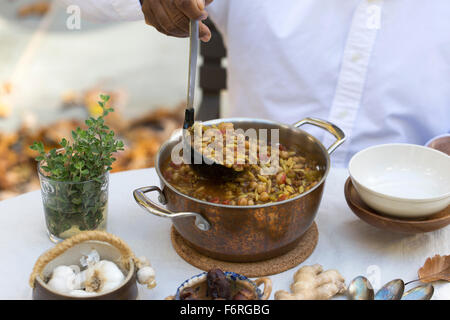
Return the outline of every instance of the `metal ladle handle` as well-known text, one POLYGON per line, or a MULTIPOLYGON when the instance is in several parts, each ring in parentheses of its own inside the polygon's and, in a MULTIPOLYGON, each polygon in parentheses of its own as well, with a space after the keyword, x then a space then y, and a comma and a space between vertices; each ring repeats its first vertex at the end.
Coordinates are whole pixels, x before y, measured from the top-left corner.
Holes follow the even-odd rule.
POLYGON ((187 109, 194 109, 194 96, 196 85, 196 80, 197 62, 199 43, 199 22, 196 20, 190 20, 190 35, 189 68, 188 81, 187 104, 187 109))
POLYGON ((193 126, 195 118, 194 113, 194 97, 196 85, 196 80, 197 62, 199 43, 199 23, 195 20, 190 20, 190 37, 189 60, 188 87, 187 94, 187 103, 185 113, 185 121, 184 119, 183 129, 187 129, 193 126))
POLYGON ((200 214, 192 212, 183 212, 175 213, 168 210, 162 207, 147 197, 145 193, 156 191, 158 192, 158 199, 161 204, 165 205, 167 202, 162 191, 159 187, 155 186, 149 186, 145 187, 139 188, 133 191, 133 195, 136 201, 142 208, 151 213, 157 216, 166 218, 175 219, 180 218, 195 217, 195 224, 197 228, 203 231, 208 231, 211 227, 210 223, 200 214))

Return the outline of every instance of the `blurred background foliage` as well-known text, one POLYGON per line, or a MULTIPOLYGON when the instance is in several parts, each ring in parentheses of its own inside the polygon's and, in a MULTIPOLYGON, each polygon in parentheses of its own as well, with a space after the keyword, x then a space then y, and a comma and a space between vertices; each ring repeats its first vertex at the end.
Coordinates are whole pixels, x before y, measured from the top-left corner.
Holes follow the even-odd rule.
POLYGON ((66 25, 68 14, 65 7, 50 0, 2 0, 0 4, 0 200, 39 188, 34 158, 35 154, 29 147, 36 140, 43 141, 49 148, 57 146, 62 137, 71 137, 71 130, 82 125, 89 114, 95 115, 100 93, 112 95, 111 104, 116 111, 108 117, 108 123, 126 143, 126 150, 119 155, 113 171, 153 167, 155 155, 160 145, 182 122, 186 86, 188 41, 170 38, 160 34, 141 21, 126 23, 97 23, 81 18, 81 30, 69 30, 66 25))

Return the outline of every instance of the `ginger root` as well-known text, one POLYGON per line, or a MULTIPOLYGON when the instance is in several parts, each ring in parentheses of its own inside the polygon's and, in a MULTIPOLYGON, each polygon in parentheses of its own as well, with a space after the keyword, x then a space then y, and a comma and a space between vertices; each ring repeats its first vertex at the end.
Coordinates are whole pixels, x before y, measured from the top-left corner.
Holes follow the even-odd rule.
POLYGON ((318 264, 310 266, 304 266, 297 271, 294 276, 294 281, 290 288, 292 293, 282 290, 275 292, 275 300, 328 300, 337 294, 344 293, 346 290, 345 280, 337 270, 328 270, 323 272, 323 267, 318 264))

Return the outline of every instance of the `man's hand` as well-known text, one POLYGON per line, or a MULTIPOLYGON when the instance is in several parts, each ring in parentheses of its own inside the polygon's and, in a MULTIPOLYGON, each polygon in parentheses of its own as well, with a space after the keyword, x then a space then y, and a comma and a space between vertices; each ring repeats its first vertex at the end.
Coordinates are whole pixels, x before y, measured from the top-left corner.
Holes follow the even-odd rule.
MULTIPOLYGON (((189 25, 190 19, 195 20, 205 20, 208 15, 204 8, 214 0, 140 0, 142 5, 142 9, 147 24, 153 26, 160 32, 170 36, 181 37, 189 37, 189 25)), ((204 23, 200 22, 199 25, 199 36, 201 40, 205 42, 209 41, 211 37, 211 33, 209 29, 204 23)))

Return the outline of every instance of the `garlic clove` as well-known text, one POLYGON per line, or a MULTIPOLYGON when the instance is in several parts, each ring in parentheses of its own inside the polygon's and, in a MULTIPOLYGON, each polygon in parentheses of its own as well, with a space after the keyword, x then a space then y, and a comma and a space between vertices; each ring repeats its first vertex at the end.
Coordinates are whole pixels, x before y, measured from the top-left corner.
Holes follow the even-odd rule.
POLYGON ((100 261, 100 257, 99 253, 95 250, 92 250, 91 252, 86 255, 82 255, 84 256, 80 259, 80 263, 82 267, 88 267, 94 265, 100 261))
POLYGON ((63 266, 58 266, 53 270, 52 277, 67 277, 73 275, 74 275, 74 273, 73 269, 67 266, 65 266, 61 265, 63 266))
POLYGON ((145 266, 147 267, 140 268, 137 273, 137 279, 140 284, 145 285, 150 289, 154 288, 156 285, 155 276, 155 272, 153 268, 149 266, 145 266))
POLYGON ((74 270, 67 266, 57 266, 53 271, 51 278, 47 284, 50 288, 58 292, 63 293, 67 293, 76 288, 75 284, 75 280, 76 276, 74 270))
POLYGON ((81 265, 86 266, 86 270, 80 271, 80 267, 75 265, 67 266, 59 266, 54 269, 51 278, 47 284, 51 288, 57 292, 65 294, 69 293, 75 296, 90 296, 103 293, 114 290, 124 283, 125 277, 120 268, 113 262, 106 260, 99 260, 99 256, 97 251, 93 250, 87 255, 83 256, 80 260, 81 265))
POLYGON ((123 282, 125 278, 122 272, 115 263, 107 260, 102 260, 97 263, 86 270, 86 279, 85 283, 87 291, 92 292, 96 292, 101 293, 112 290, 120 286, 123 282))

